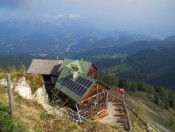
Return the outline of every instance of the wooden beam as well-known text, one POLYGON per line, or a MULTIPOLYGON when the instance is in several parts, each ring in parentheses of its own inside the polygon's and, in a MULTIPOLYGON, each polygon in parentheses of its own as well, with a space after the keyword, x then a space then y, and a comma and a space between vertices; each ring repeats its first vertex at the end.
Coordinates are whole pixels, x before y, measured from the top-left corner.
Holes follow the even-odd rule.
POLYGON ((11 83, 10 74, 7 74, 7 79, 6 77, 7 81, 7 86, 8 92, 9 102, 10 110, 10 114, 13 115, 13 101, 11 87, 11 83))
POLYGON ((108 92, 106 92, 106 110, 108 107, 108 92))
POLYGON ((80 102, 88 100, 100 94, 103 94, 103 92, 101 92, 99 93, 94 95, 86 99, 79 102, 77 103, 81 103, 80 102))

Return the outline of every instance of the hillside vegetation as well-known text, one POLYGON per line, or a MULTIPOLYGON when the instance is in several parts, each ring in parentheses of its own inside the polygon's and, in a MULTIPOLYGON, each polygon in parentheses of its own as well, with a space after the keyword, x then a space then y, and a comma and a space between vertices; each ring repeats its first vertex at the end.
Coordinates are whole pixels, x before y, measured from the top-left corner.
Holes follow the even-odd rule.
MULTIPOLYGON (((12 89, 13 94, 14 114, 15 115, 11 116, 10 117, 8 104, 7 87, 5 86, 0 84, 0 115, 1 113, 0 120, 0 124, 2 131, 6 132, 7 131, 11 132, 12 131, 16 132, 17 131, 22 132, 27 131, 25 132, 32 131, 77 131, 81 131, 81 128, 77 125, 73 123, 69 120, 65 118, 60 117, 56 115, 50 114, 48 114, 46 110, 39 104, 34 100, 31 100, 25 99, 12 89)), ((38 75, 26 75, 25 72, 25 67, 23 67, 18 71, 17 72, 15 68, 10 68, 11 79, 13 83, 18 81, 20 78, 24 76, 31 87, 32 93, 34 94, 38 87, 39 88, 43 86, 43 84, 42 77, 38 75)), ((1 69, 0 78, 0 80, 5 78, 7 74, 7 71, 1 69)))
POLYGON ((174 89, 175 89, 174 83, 175 77, 174 66, 175 68, 175 47, 170 47, 172 48, 154 48, 145 50, 138 53, 128 58, 125 62, 126 63, 131 67, 133 69, 118 75, 123 78, 137 81, 143 81, 151 83, 155 85, 168 87, 174 89))
MULTIPOLYGON (((61 117, 57 115, 49 114, 47 112, 41 105, 34 101, 25 99, 20 96, 13 89, 14 109, 14 115, 12 118, 9 114, 8 100, 7 93, 7 87, 0 85, 0 109, 1 113, 0 124, 0 128, 6 131, 12 131, 13 128, 15 132, 16 131, 75 131, 82 131, 84 128, 88 131, 94 132, 98 131, 102 132, 107 130, 110 132, 119 131, 123 131, 119 128, 113 128, 107 125, 92 121, 86 121, 82 124, 77 125, 70 121, 69 119, 61 117)), ((163 88, 159 89, 149 84, 145 83, 134 82, 126 81, 118 79, 115 76, 101 75, 100 74, 99 79, 111 87, 116 87, 109 90, 115 90, 111 93, 114 94, 117 87, 125 87, 125 89, 129 94, 133 98, 135 98, 135 100, 139 100, 145 104, 146 108, 140 107, 140 104, 134 103, 133 108, 135 108, 141 116, 142 116, 148 121, 149 121, 153 128, 160 130, 162 126, 166 130, 173 131, 175 128, 174 121, 175 107, 174 109, 175 103, 175 94, 170 90, 163 88), (149 120, 145 118, 148 114, 149 120), (159 117, 159 115, 164 115, 163 117, 159 117), (161 120, 164 120, 164 123, 162 124, 161 120), (154 114, 158 112, 160 114, 154 114), (160 107, 156 106, 159 105, 160 107), (167 109, 167 111, 164 110, 167 109)), ((1 79, 5 78, 7 71, 10 70, 12 79, 14 81, 19 78, 23 76, 28 80, 30 85, 33 90, 33 94, 42 84, 42 80, 41 76, 35 75, 25 75, 25 67, 21 67, 19 71, 14 68, 11 68, 7 70, 1 69, 1 79)), ((129 111, 131 120, 132 120, 132 125, 134 126, 133 130, 142 131, 142 125, 137 120, 134 116, 131 111, 129 111)))
MULTIPOLYGON (((109 131, 110 132, 120 131, 120 129, 115 128, 115 129, 107 125, 92 121, 85 121, 84 123, 78 124, 73 122, 68 118, 63 117, 56 114, 48 114, 48 113, 44 107, 39 104, 36 100, 31 100, 25 99, 18 94, 14 89, 12 89, 13 97, 14 111, 14 115, 10 116, 8 104, 7 87, 3 85, 0 85, 0 131, 7 132, 41 132, 39 131, 48 132, 58 132, 56 131, 63 132, 82 132, 85 128, 87 132, 94 132, 98 131, 103 132, 109 131)), ((14 68, 10 68, 11 70, 10 72, 12 81, 18 82, 17 80, 24 76, 28 82, 31 87, 33 95, 37 89, 37 88, 41 87, 42 83, 42 77, 38 75, 26 75, 24 71, 25 71, 25 67, 23 71, 15 71, 14 68)), ((0 79, 5 79, 7 72, 7 71, 3 69, 3 71, 1 68, 0 79)))
POLYGON ((128 92, 129 95, 128 100, 128 104, 130 104, 134 106, 142 116, 145 120, 153 126, 153 128, 157 129, 161 131, 171 131, 173 132, 175 130, 175 126, 174 121, 175 123, 175 117, 172 113, 165 110, 158 106, 154 103, 154 99, 152 95, 152 94, 147 93, 140 91, 135 92, 131 91, 128 92))
POLYGON ((152 95, 152 102, 153 102, 164 109, 168 110, 170 112, 174 115, 175 115, 175 93, 174 91, 164 87, 157 87, 148 83, 143 82, 131 81, 119 79, 114 76, 110 75, 106 75, 100 74, 98 76, 99 80, 100 80, 105 83, 111 87, 116 87, 125 88, 125 90, 130 91, 136 92, 139 91, 147 93, 152 95))
POLYGON ((50 115, 44 110, 42 106, 41 106, 37 103, 33 101, 28 100, 21 98, 18 94, 14 93, 13 92, 14 108, 14 115, 15 116, 11 117, 8 112, 9 111, 7 105, 8 107, 8 100, 6 88, 1 86, 0 90, 1 92, 0 99, 1 97, 0 104, 1 104, 0 107, 1 107, 0 112, 2 116, 1 117, 0 123, 2 126, 2 130, 5 131, 22 131, 20 132, 27 131, 25 132, 32 131, 77 131, 81 131, 80 127, 72 123, 68 120, 54 115, 50 115))
POLYGON ((81 53, 77 56, 76 57, 86 58, 88 60, 93 61, 95 65, 99 68, 101 72, 114 75, 120 78, 135 81, 141 81, 150 83, 155 85, 158 86, 169 87, 167 88, 175 89, 174 84, 175 74, 174 70, 175 64, 175 42, 174 40, 175 36, 173 36, 166 39, 160 41, 156 40, 152 41, 139 41, 123 46, 120 47, 104 48, 93 49, 83 53, 81 53))

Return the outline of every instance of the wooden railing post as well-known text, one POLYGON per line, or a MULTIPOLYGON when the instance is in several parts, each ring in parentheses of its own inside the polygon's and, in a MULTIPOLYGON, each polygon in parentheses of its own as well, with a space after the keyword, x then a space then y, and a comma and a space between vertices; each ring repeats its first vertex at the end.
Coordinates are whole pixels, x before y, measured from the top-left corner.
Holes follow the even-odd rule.
POLYGON ((106 92, 106 103, 105 101, 106 105, 106 110, 108 107, 108 92, 106 92))
POLYGON ((11 83, 10 74, 7 74, 7 84, 8 94, 9 100, 10 110, 10 114, 13 115, 13 101, 11 87, 11 83))
POLYGON ((78 104, 76 104, 76 107, 79 119, 80 123, 84 121, 81 120, 80 112, 79 114, 78 104))

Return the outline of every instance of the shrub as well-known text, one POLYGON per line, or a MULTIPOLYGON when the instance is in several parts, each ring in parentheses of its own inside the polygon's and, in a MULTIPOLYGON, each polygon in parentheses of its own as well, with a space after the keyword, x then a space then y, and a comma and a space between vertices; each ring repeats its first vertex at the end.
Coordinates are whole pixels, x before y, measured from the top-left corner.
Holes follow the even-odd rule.
POLYGON ((42 87, 44 83, 43 79, 41 75, 33 74, 31 75, 25 75, 26 78, 29 83, 29 84, 31 88, 33 94, 37 89, 38 88, 42 87))
POLYGON ((41 112, 40 115, 40 119, 42 120, 46 120, 47 118, 47 114, 46 116, 45 112, 41 112))

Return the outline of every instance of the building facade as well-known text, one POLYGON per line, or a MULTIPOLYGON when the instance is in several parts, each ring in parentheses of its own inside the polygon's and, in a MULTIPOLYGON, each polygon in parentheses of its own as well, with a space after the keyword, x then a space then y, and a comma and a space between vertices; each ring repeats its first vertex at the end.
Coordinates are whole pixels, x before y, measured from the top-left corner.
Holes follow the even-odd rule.
POLYGON ((55 87, 55 89, 59 90, 59 95, 65 102, 66 100, 66 105, 77 111, 79 117, 88 118, 92 117, 97 114, 105 110, 106 110, 107 106, 108 93, 107 91, 108 87, 96 79, 97 73, 97 69, 94 64, 90 62, 81 60, 75 60, 71 59, 57 60, 53 62, 53 60, 48 60, 47 59, 47 63, 50 61, 50 66, 47 66, 46 61, 45 59, 36 60, 34 59, 31 64, 28 71, 26 72, 29 73, 42 74, 45 79, 46 80, 54 83, 55 87), (44 66, 42 67, 48 67, 41 70, 40 67, 41 69, 43 64, 44 66), (54 74, 52 73, 54 70, 54 74))

